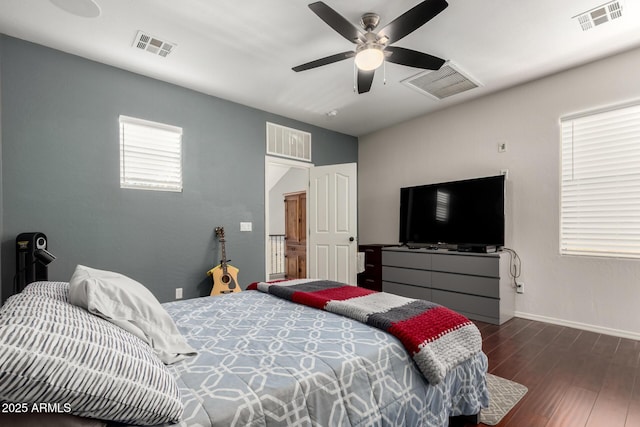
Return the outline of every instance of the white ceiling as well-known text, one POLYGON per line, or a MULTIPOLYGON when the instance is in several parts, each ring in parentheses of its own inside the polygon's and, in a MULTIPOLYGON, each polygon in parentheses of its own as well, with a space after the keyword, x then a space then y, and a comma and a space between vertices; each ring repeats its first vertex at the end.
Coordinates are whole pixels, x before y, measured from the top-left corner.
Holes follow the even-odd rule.
MULTIPOLYGON (((640 0, 621 0, 624 16, 583 32, 574 16, 603 4, 607 0, 449 0, 449 7, 431 21, 394 45, 425 52, 451 61, 482 86, 439 102, 399 83, 423 70, 390 63, 386 65, 386 85, 382 69, 377 70, 371 92, 360 95, 353 92, 353 63, 351 59, 296 74, 290 67, 353 48, 351 44, 322 21, 306 6, 314 0, 94 0, 102 10, 97 18, 80 17, 64 11, 48 0, 0 0, 0 32, 232 101, 351 135, 360 136, 423 114, 635 47, 640 46, 640 0), (139 29, 178 45, 175 51, 164 59, 131 46, 139 29), (332 110, 338 111, 335 117, 326 116, 332 110)), ((324 1, 356 26, 363 12, 377 12, 381 17, 380 28, 420 2, 416 0, 396 1, 378 0, 324 1)), ((93 0, 57 0, 56 3, 82 4, 93 0)))

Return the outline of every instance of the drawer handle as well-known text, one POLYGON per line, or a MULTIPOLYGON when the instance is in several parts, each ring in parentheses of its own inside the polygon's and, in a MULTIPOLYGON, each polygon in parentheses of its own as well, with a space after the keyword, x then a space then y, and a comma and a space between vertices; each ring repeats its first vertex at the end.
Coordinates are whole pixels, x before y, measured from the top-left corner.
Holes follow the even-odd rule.
POLYGON ((371 253, 375 251, 372 249, 365 249, 365 252, 370 252, 371 253))

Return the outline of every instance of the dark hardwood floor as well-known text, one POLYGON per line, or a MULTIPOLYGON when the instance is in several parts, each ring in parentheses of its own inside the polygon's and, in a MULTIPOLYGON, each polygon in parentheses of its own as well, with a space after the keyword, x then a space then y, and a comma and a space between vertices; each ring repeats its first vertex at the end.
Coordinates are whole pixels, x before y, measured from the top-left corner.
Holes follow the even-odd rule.
POLYGON ((515 318, 500 326, 475 321, 483 336, 483 350, 488 355, 490 373, 521 383, 528 387, 528 392, 517 405, 497 426, 504 427, 640 427, 640 341, 621 338, 539 322, 515 318))

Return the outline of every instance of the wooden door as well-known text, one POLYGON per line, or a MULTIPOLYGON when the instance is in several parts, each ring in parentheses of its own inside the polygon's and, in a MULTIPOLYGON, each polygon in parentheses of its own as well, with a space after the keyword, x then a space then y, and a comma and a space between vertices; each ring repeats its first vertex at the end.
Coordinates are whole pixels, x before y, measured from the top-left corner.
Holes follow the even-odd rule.
POLYGON ((298 192, 285 194, 285 278, 289 279, 306 278, 306 237, 307 233, 306 218, 306 192, 298 192))

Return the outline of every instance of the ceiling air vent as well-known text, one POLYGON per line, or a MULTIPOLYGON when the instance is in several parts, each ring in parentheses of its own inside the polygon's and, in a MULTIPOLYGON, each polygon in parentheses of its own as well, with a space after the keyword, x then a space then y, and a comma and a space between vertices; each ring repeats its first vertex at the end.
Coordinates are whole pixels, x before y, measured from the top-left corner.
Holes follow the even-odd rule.
POLYGON ((602 5, 577 15, 572 18, 577 20, 582 30, 586 31, 594 27, 618 18, 622 16, 622 6, 620 1, 616 0, 602 5))
POLYGON ((422 72, 402 81, 402 83, 411 87, 426 95, 441 99, 467 91, 480 85, 458 70, 456 66, 449 61, 438 70, 422 72))
POLYGON ((132 46, 163 57, 168 56, 176 46, 176 44, 164 41, 156 37, 142 31, 138 31, 137 35, 132 46))

